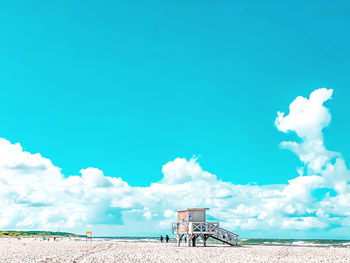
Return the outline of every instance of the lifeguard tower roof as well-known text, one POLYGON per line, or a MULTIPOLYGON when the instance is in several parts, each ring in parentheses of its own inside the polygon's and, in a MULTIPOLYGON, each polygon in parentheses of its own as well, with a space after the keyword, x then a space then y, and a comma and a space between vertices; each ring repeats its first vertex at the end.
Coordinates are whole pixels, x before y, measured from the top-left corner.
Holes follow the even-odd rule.
POLYGON ((198 211, 209 210, 209 208, 186 208, 188 209, 176 210, 178 212, 195 211, 198 211))

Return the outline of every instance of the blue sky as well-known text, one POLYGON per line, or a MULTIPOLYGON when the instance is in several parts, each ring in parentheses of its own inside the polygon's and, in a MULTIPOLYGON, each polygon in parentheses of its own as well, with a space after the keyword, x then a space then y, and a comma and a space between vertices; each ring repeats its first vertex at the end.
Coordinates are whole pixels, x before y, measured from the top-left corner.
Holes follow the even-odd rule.
POLYGON ((345 161, 350 159, 350 142, 346 140, 350 127, 347 121, 349 111, 350 61, 350 4, 346 1, 310 1, 306 4, 293 1, 192 1, 74 1, 12 1, 2 4, 0 11, 1 34, 0 43, 1 131, 0 136, 13 143, 19 142, 25 151, 49 158, 56 167, 60 167, 64 176, 79 175, 81 168, 96 167, 109 177, 120 177, 131 186, 147 186, 162 179, 162 165, 179 158, 198 157, 202 169, 216 175, 218 179, 238 185, 255 184, 261 185, 282 184, 298 176, 296 169, 302 165, 297 155, 279 147, 280 141, 299 140, 294 133, 284 134, 277 130, 274 122, 278 111, 288 112, 289 104, 298 96, 308 97, 312 91, 324 87, 335 90, 332 99, 325 103, 332 113, 332 124, 324 130, 324 143, 327 149, 341 152, 345 161))

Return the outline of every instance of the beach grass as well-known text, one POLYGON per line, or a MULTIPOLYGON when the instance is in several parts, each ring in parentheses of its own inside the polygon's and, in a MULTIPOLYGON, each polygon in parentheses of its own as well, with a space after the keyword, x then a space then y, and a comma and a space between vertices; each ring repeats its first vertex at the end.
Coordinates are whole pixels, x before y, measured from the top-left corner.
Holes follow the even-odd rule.
POLYGON ((70 237, 78 237, 81 235, 77 235, 73 233, 63 232, 43 231, 16 231, 12 230, 10 231, 0 231, 0 237, 34 237, 51 236, 70 237))

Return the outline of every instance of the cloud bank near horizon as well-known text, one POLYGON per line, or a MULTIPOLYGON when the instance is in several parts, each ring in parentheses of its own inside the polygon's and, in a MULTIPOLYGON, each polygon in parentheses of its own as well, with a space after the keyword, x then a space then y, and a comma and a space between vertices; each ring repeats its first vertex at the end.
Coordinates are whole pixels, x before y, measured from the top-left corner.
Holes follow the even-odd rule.
POLYGON ((62 229, 81 232, 91 228, 102 235, 152 235, 161 232, 169 231, 171 222, 175 220, 175 210, 179 208, 194 207, 210 207, 208 214, 214 220, 220 220, 224 226, 239 233, 257 232, 274 234, 297 230, 307 231, 315 229, 340 229, 350 227, 350 194, 349 183, 350 173, 343 159, 339 153, 328 151, 324 146, 322 130, 330 124, 331 115, 323 103, 331 98, 333 91, 323 88, 311 93, 309 98, 297 97, 290 105, 288 114, 278 112, 275 124, 278 130, 285 133, 295 132, 302 142, 283 141, 280 146, 296 153, 304 166, 298 168, 299 175, 282 185, 238 185, 220 180, 213 174, 202 170, 197 159, 176 158, 162 167, 163 178, 147 187, 133 187, 119 177, 105 176, 101 170, 92 167, 80 170, 80 175, 64 176, 59 169, 48 159, 38 154, 32 154, 24 151, 19 143, 13 144, 5 139, 0 139, 0 229, 40 229, 55 230, 58 226, 62 229))

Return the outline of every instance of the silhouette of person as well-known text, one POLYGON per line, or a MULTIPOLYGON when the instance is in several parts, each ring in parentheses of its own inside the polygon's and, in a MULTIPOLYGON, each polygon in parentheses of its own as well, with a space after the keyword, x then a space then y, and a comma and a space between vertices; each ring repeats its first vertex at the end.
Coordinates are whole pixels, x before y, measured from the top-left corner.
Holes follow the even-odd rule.
POLYGON ((160 238, 161 244, 163 241, 163 236, 161 234, 160 238))
POLYGON ((166 238, 166 243, 168 243, 170 238, 169 237, 167 234, 166 236, 165 240, 166 238))

